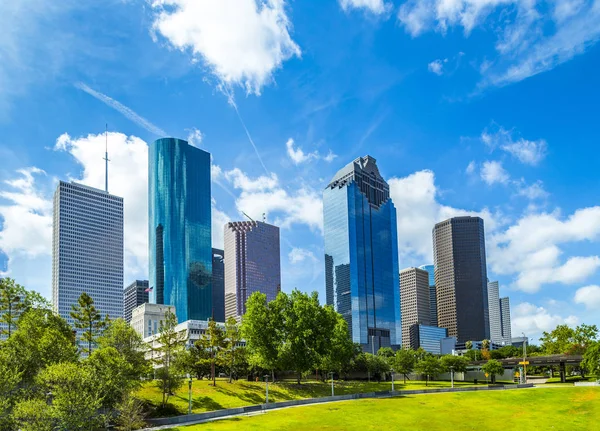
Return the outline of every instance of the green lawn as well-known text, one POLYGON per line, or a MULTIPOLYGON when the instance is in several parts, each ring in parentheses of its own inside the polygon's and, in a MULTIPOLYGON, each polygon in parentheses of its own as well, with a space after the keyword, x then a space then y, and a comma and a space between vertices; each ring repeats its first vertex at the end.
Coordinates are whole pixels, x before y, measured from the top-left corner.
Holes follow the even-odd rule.
MULTIPOLYGON (((239 380, 230 384, 226 379, 218 379, 216 388, 212 386, 207 380, 193 381, 193 412, 198 413, 208 411, 259 404, 265 402, 265 382, 251 382, 239 380)), ((331 395, 331 383, 313 382, 302 383, 299 387, 295 382, 287 381, 269 384, 269 402, 275 402, 306 398, 322 397, 331 395)), ((163 399, 160 393, 151 383, 147 383, 138 393, 138 397, 148 403, 153 417, 187 414, 188 408, 188 391, 186 382, 182 388, 169 398, 169 405, 167 409, 163 410, 157 408, 163 399)), ((391 382, 353 382, 335 381, 335 395, 391 390, 391 382)), ((410 389, 426 389, 425 381, 407 381, 406 385, 396 381, 395 390, 410 389)), ((439 382, 429 382, 428 388, 450 387, 450 382, 439 382)), ((455 386, 474 386, 469 382, 455 382, 455 386)))
POLYGON ((387 399, 367 399, 284 409, 248 417, 238 417, 194 426, 171 428, 174 431, 280 430, 373 430, 392 429, 416 431, 469 430, 503 431, 508 430, 597 431, 600 425, 600 388, 576 388, 561 389, 532 389, 467 393, 451 393, 410 396, 387 399))

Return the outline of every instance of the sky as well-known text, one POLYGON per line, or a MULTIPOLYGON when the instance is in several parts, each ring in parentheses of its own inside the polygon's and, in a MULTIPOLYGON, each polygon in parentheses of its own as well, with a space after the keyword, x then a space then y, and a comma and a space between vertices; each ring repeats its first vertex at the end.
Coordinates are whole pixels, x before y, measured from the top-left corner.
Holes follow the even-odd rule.
POLYGON ((431 231, 435 223, 456 215, 480 215, 485 223, 488 278, 500 281, 500 295, 511 297, 513 337, 523 333, 535 339, 559 324, 600 324, 600 215, 599 136, 600 0, 146 0, 63 1, 25 0, 0 3, 0 186, 0 273, 51 297, 52 196, 59 179, 104 188, 104 145, 108 138, 110 192, 125 198, 125 283, 147 278, 147 144, 164 135, 182 138, 212 154, 213 246, 222 247, 224 222, 243 219, 242 212, 281 226, 282 290, 317 291, 324 302, 322 191, 338 169, 360 156, 372 155, 388 182, 397 212, 400 268, 433 263, 431 231))

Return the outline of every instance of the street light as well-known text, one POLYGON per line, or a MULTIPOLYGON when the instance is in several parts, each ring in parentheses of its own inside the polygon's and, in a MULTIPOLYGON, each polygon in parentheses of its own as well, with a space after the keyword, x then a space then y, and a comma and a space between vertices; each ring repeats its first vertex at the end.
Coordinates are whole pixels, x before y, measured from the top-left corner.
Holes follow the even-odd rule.
POLYGON ((331 377, 331 392, 332 398, 334 395, 334 373, 332 372, 329 373, 331 377))
POLYGON ((451 388, 454 388, 454 367, 452 366, 450 366, 451 376, 451 388))
POLYGON ((523 339, 523 363, 524 361, 523 368, 523 382, 524 384, 527 383, 526 380, 526 358, 527 354, 526 349, 526 344, 528 339, 526 335, 522 331, 523 339))
POLYGON ((263 377, 265 377, 266 385, 266 404, 268 404, 269 400, 269 389, 268 381, 269 375, 267 374, 263 377))
POLYGON ((394 375, 395 371, 394 368, 391 368, 392 385, 392 392, 396 391, 395 390, 394 385, 394 375))
POLYGON ((188 395, 189 403, 188 410, 188 414, 191 414, 192 412, 192 379, 191 374, 188 373, 187 375, 188 381, 188 395))

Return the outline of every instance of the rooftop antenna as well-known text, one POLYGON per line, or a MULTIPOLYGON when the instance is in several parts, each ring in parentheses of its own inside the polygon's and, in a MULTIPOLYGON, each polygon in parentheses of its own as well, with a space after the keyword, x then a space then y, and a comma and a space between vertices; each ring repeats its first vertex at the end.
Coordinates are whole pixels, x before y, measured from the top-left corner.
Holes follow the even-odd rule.
POLYGON ((108 192, 108 161, 109 163, 107 147, 108 142, 107 131, 107 124, 105 124, 105 158, 102 160, 105 160, 105 190, 107 194, 108 192))
POLYGON ((263 223, 266 223, 266 213, 263 212, 262 217, 263 215, 262 219, 263 217, 263 223))
POLYGON ((241 211, 243 215, 249 219, 250 221, 255 222, 255 220, 253 220, 250 216, 245 213, 246 212, 241 211))

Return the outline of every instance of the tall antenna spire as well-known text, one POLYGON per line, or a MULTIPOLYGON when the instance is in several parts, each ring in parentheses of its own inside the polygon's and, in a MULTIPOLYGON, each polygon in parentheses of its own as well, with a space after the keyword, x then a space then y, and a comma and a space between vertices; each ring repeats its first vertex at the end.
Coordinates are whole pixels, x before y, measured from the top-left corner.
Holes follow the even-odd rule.
POLYGON ((107 128, 107 123, 105 126, 105 158, 102 160, 105 160, 105 190, 108 194, 108 161, 109 163, 107 147, 108 143, 107 128))

